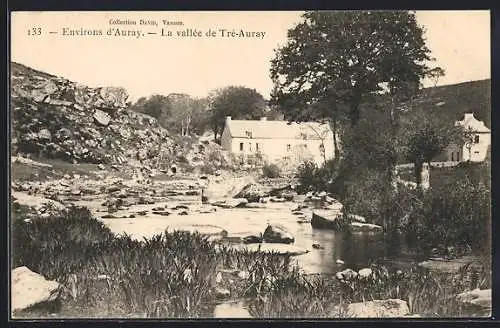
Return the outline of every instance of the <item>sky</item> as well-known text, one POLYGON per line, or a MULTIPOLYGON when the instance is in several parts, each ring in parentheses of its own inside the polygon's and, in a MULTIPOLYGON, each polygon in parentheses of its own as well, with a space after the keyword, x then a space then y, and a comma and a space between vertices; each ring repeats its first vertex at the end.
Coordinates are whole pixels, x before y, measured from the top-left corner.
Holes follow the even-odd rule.
MULTIPOLYGON (((287 30, 300 21, 301 12, 284 11, 250 12, 227 12, 13 12, 11 19, 11 60, 25 65, 93 87, 104 86, 120 86, 126 88, 132 100, 153 94, 186 93, 196 97, 205 97, 212 90, 230 85, 240 85, 256 89, 267 99, 273 86, 269 73, 270 61, 274 56, 274 50, 286 42, 287 30), (252 37, 233 37, 226 32, 254 32, 252 37), (116 30, 142 31, 129 36, 116 35, 116 30), (103 35, 76 35, 82 29, 103 35), (158 25, 139 25, 141 21, 155 21, 158 25), (177 32, 192 32, 187 36, 178 36, 177 32), (136 25, 115 23, 124 22, 136 21, 136 25), (205 34, 209 31, 215 31, 215 36, 205 34), (114 36, 106 34, 110 29, 114 36), (164 20, 172 25, 164 25, 164 20)), ((434 64, 443 68, 447 74, 438 81, 440 85, 490 78, 490 11, 417 11, 417 22, 425 28, 426 43, 436 60, 434 64)))

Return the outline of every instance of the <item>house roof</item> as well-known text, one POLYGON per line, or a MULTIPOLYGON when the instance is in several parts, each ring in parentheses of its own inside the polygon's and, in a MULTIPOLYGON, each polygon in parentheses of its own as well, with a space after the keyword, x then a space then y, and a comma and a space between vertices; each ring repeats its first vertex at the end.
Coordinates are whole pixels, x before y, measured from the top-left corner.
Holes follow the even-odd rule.
POLYGON ((483 121, 478 120, 474 117, 472 113, 466 113, 463 120, 455 122, 458 126, 459 125, 463 126, 466 130, 470 130, 476 132, 490 133, 489 132, 491 131, 485 125, 483 121))
POLYGON ((285 121, 246 120, 230 120, 226 122, 226 127, 232 137, 248 138, 251 133, 251 138, 274 139, 308 139, 319 140, 332 133, 329 125, 315 122, 294 123, 289 123, 285 121))

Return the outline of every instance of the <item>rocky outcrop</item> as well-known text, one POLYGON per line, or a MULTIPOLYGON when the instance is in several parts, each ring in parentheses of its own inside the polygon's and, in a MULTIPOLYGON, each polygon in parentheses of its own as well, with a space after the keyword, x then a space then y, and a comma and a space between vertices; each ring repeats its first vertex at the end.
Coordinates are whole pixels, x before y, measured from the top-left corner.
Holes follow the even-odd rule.
POLYGON ((122 164, 126 162, 138 160, 138 150, 145 149, 145 156, 141 160, 151 166, 167 163, 174 158, 175 149, 173 140, 165 130, 152 117, 127 110, 127 93, 123 88, 113 87, 90 88, 72 81, 40 72, 16 63, 11 63, 12 155, 20 153, 65 160, 69 162, 122 164))
POLYGON ((35 305, 56 300, 60 286, 58 282, 46 280, 43 276, 32 271, 24 266, 13 269, 11 275, 11 310, 16 311, 23 310, 35 305))

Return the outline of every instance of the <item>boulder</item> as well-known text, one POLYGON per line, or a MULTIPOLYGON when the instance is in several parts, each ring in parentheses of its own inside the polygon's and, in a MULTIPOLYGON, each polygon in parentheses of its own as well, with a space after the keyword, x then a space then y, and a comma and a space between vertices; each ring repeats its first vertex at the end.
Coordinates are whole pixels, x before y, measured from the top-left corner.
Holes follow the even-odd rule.
POLYGON ((96 122, 97 123, 103 126, 108 126, 110 122, 111 118, 108 114, 101 110, 97 109, 96 109, 94 113, 93 117, 96 122))
POLYGON ((349 304, 347 308, 347 316, 357 318, 397 318, 406 316, 410 313, 408 305, 406 301, 398 299, 389 299, 385 300, 376 300, 367 302, 353 303, 349 304))
POLYGON ((249 176, 246 176, 238 178, 232 178, 224 179, 220 181, 210 181, 202 194, 209 200, 225 198, 229 198, 236 197, 245 187, 254 182, 253 177, 249 176))
POLYGON ((294 236, 286 230, 283 226, 279 225, 268 225, 263 234, 263 241, 267 243, 281 243, 290 244, 294 242, 294 236))
POLYGON ((226 198, 228 199, 219 200, 211 203, 211 205, 220 207, 225 208, 230 208, 241 207, 245 206, 248 202, 246 199, 242 198, 226 198))
POLYGON ((242 238, 242 242, 246 244, 258 243, 262 243, 263 239, 261 236, 250 235, 242 238))
POLYGON ((38 138, 44 140, 50 140, 52 136, 50 131, 47 129, 41 129, 38 133, 38 138))
POLYGON ((59 282, 46 280, 43 276, 32 271, 24 265, 23 267, 19 267, 12 270, 11 279, 11 307, 12 311, 22 310, 41 303, 50 302, 56 300, 60 286, 59 282))
POLYGON ((365 268, 358 271, 358 278, 362 280, 364 280, 370 278, 372 274, 372 270, 369 268, 365 268))
POLYGON ((252 318, 249 312, 243 304, 242 302, 235 302, 237 303, 231 302, 233 303, 225 303, 216 305, 214 311, 214 315, 213 313, 214 318, 252 318))
POLYGON ((312 214, 312 218, 311 223, 312 227, 318 229, 330 229, 338 231, 343 231, 346 227, 346 223, 344 219, 343 221, 340 212, 336 211, 324 210, 315 210, 312 214))
POLYGON ((270 188, 266 188, 263 186, 255 183, 251 183, 251 184, 245 186, 239 193, 234 196, 236 198, 245 198, 251 203, 258 203, 262 197, 263 198, 268 197, 269 195, 270 188))
POLYGON ((474 290, 461 293, 457 295, 457 299, 462 302, 471 305, 480 309, 487 315, 491 312, 492 306, 492 289, 479 290, 481 289, 474 289, 474 290))
POLYGON ((357 272, 349 268, 342 271, 336 273, 336 278, 341 281, 344 282, 351 281, 357 277, 358 275, 358 273, 357 272))
POLYGON ((100 98, 98 103, 98 106, 104 109, 111 109, 126 108, 126 102, 128 98, 128 93, 124 88, 118 87, 103 87, 99 89, 99 94, 100 98))

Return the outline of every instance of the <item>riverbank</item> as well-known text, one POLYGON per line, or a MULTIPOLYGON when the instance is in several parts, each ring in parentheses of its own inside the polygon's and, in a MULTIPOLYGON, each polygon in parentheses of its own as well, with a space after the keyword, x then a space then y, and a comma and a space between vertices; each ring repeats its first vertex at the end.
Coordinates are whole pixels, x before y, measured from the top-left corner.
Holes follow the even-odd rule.
MULTIPOLYGON (((101 222, 91 216, 90 211, 83 208, 75 208, 44 218, 32 218, 32 210, 26 207, 16 207, 13 216, 13 233, 15 253, 13 259, 13 268, 23 266, 61 284, 56 299, 43 306, 32 307, 15 313, 15 317, 84 317, 88 318, 133 317, 213 317, 218 304, 240 302, 252 317, 324 317, 339 318, 352 316, 368 311, 351 305, 364 301, 379 300, 399 299, 407 303, 408 310, 400 303, 391 301, 402 315, 418 314, 424 316, 464 316, 485 314, 455 298, 460 293, 477 288, 490 288, 488 268, 477 269, 467 268, 453 274, 432 273, 425 269, 416 267, 403 271, 391 271, 384 267, 374 265, 355 278, 338 279, 335 275, 309 275, 292 263, 293 256, 236 250, 225 246, 219 241, 210 241, 202 234, 177 231, 164 234, 142 241, 132 239, 128 236, 116 236, 101 222)), ((377 313, 372 310, 371 316, 385 316, 399 312, 377 313)))
MULTIPOLYGON (((452 272, 441 272, 418 266, 416 262, 406 262, 404 266, 385 264, 385 252, 376 251, 385 234, 358 232, 350 234, 311 228, 311 208, 302 208, 304 195, 295 195, 286 187, 290 182, 278 180, 257 184, 257 189, 245 189, 245 197, 260 199, 264 195, 267 203, 255 202, 239 207, 243 200, 231 198, 202 202, 198 190, 207 183, 203 177, 151 177, 142 181, 94 166, 69 165, 62 168, 55 165, 50 167, 31 162, 14 164, 12 221, 13 225, 13 268, 17 278, 42 276, 53 282, 55 296, 49 298, 46 289, 41 295, 21 289, 18 295, 47 296, 40 304, 16 310, 15 317, 81 317, 92 318, 121 317, 229 317, 233 316, 272 317, 320 317, 337 318, 357 316, 386 317, 417 315, 428 317, 486 315, 483 307, 466 303, 456 298, 458 294, 476 289, 491 289, 489 259, 481 266, 464 265, 452 272), (257 244, 233 246, 250 235, 259 239, 269 223, 273 226, 283 225, 294 237, 293 244, 257 244), (22 176, 23 171, 30 172, 30 176, 22 176), (287 201, 291 195, 295 201, 287 201)), ((224 176, 210 176, 216 183, 217 193, 234 189, 223 185, 230 180, 224 176)), ((30 286, 30 279, 15 286, 30 286)))

